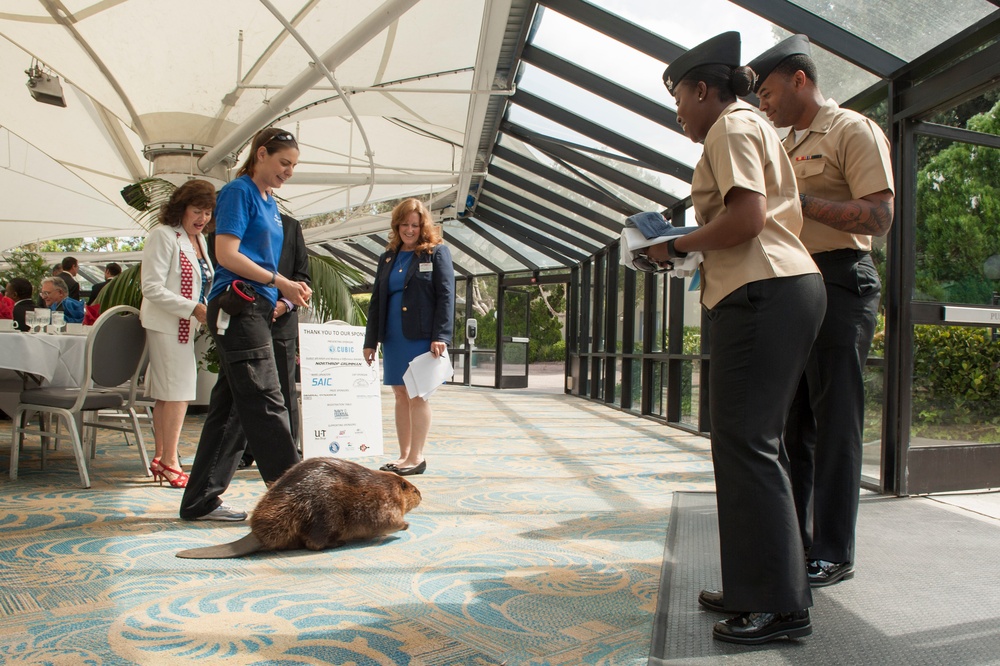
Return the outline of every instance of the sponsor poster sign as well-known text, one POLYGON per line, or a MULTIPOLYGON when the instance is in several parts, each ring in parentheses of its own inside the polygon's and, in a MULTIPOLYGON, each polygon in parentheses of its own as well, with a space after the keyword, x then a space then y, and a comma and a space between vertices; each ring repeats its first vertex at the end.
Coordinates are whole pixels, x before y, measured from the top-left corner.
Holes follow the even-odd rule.
POLYGON ((327 456, 352 458, 383 455, 382 419, 378 357, 369 367, 363 357, 364 327, 344 325, 299 323, 299 336, 302 410, 302 436, 303 458, 327 456))

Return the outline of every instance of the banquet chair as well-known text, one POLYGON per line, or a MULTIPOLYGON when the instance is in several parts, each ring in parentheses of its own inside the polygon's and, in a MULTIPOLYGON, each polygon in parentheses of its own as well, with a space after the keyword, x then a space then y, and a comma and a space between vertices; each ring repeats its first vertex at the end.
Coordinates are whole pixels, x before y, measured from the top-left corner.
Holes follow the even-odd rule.
POLYGON ((86 345, 84 377, 91 379, 80 387, 43 387, 27 389, 20 394, 19 403, 13 416, 10 462, 10 479, 17 479, 19 451, 25 434, 71 442, 83 487, 88 489, 91 485, 81 436, 84 426, 134 433, 143 470, 149 477, 149 461, 135 409, 127 405, 118 387, 135 376, 144 356, 146 347, 146 333, 139 320, 139 310, 129 306, 116 306, 102 313, 89 333, 86 345), (26 416, 30 412, 50 414, 66 427, 64 432, 45 431, 28 427, 26 416), (124 409, 130 412, 128 423, 122 424, 84 420, 84 414, 104 409, 124 409))
MULTIPOLYGON (((155 437, 153 422, 153 408, 156 404, 153 399, 145 397, 145 380, 149 361, 148 347, 144 351, 142 359, 135 372, 128 382, 115 388, 121 395, 124 403, 121 408, 102 410, 95 412, 96 418, 100 423, 96 424, 92 422, 87 423, 87 440, 90 446, 90 456, 92 460, 96 455, 96 440, 98 428, 132 421, 133 414, 141 425, 147 425, 155 437)), ((131 429, 125 428, 124 432, 126 444, 131 445, 128 435, 131 429)))

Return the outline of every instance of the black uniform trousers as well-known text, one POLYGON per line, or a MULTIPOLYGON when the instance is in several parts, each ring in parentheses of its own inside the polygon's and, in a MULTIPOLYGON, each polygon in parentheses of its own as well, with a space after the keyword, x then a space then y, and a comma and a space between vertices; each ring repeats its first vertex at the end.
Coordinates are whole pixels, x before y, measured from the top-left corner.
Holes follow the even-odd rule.
POLYGON ((191 520, 211 512, 221 504, 220 495, 225 492, 237 470, 245 446, 243 438, 225 438, 226 427, 231 411, 235 408, 257 458, 258 469, 265 482, 274 482, 299 459, 289 427, 288 414, 280 389, 272 346, 270 328, 273 306, 259 294, 253 304, 248 304, 243 312, 232 317, 224 335, 218 335, 219 296, 208 302, 207 320, 220 357, 219 377, 211 395, 209 408, 180 508, 180 518, 191 520))
MULTIPOLYGON (((296 387, 296 371, 297 339, 272 338, 272 344, 281 393, 288 411, 289 425, 293 441, 297 441, 299 422, 299 416, 298 391, 296 387)), ((244 440, 244 452, 242 459, 245 465, 251 464, 256 455, 251 444, 247 441, 240 422, 238 413, 234 406, 227 424, 225 437, 244 440)), ((230 446, 237 445, 233 442, 230 446)))
POLYGON ((758 612, 789 612, 810 607, 812 602, 790 481, 781 459, 782 436, 788 411, 825 311, 825 296, 820 274, 812 274, 754 281, 734 291, 707 312, 710 323, 710 380, 711 442, 717 495, 722 579, 727 607, 758 612))
POLYGON ((874 334, 881 289, 880 279, 868 252, 843 249, 812 255, 824 277, 827 299, 826 313, 789 416, 785 436, 786 451, 803 541, 810 559, 853 563, 855 554, 855 530, 859 503, 865 402, 863 372, 874 334))

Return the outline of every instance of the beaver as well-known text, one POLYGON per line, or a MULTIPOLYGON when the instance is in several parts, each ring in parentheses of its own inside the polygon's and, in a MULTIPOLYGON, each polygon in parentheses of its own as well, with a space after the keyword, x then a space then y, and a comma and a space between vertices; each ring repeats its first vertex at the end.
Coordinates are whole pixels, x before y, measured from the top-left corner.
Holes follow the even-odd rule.
POLYGON ((307 459, 291 467, 269 488, 252 513, 249 521, 251 533, 237 541, 222 545, 181 551, 176 557, 192 559, 218 559, 242 557, 258 551, 306 549, 317 551, 340 546, 349 541, 367 540, 409 528, 403 516, 418 505, 422 499, 419 490, 407 480, 391 472, 371 470, 355 462, 337 458, 321 457, 307 459))

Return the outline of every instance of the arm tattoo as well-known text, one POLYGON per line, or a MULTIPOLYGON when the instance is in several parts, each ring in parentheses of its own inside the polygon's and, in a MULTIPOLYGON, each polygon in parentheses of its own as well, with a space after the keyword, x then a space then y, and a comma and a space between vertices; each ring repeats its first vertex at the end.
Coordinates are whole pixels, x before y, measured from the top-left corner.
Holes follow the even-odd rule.
POLYGON ((847 233, 878 236, 885 235, 892 222, 893 212, 892 201, 870 201, 861 199, 837 202, 806 195, 803 199, 803 212, 804 216, 837 230, 847 233))

